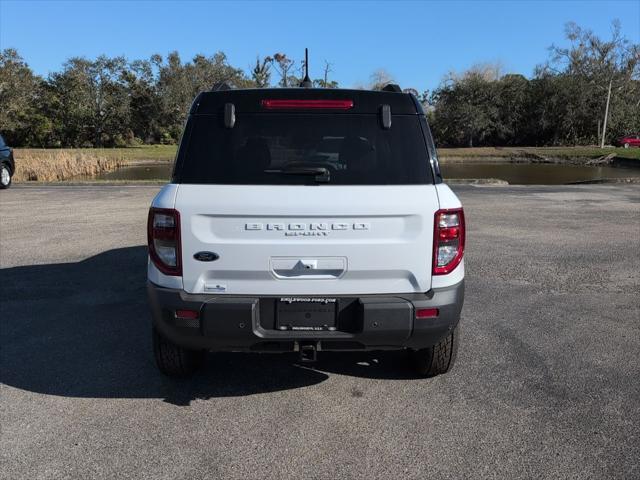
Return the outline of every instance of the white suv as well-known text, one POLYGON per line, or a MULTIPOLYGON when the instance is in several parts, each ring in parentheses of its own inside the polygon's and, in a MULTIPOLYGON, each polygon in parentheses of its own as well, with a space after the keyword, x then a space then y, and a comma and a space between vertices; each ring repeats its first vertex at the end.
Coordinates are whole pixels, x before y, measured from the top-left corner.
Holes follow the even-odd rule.
POLYGON ((460 201, 441 179, 433 141, 420 102, 390 85, 382 91, 339 90, 294 88, 290 89, 221 90, 201 93, 193 103, 175 162, 172 180, 153 200, 148 219, 148 292, 153 319, 154 352, 159 369, 167 375, 184 376, 193 372, 202 361, 205 351, 299 352, 302 361, 314 361, 318 351, 406 349, 419 373, 430 376, 447 372, 453 363, 458 343, 458 324, 463 303, 465 223, 460 201))

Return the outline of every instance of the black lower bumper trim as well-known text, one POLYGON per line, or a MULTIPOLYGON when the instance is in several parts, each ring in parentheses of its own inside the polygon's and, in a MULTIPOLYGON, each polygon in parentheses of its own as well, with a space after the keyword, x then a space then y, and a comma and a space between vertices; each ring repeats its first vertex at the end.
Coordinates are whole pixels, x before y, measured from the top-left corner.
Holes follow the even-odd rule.
POLYGON ((423 294, 369 295, 359 297, 349 296, 337 296, 336 329, 331 331, 304 331, 280 330, 276 328, 277 296, 239 297, 224 295, 196 295, 161 287, 149 282, 147 290, 154 324, 165 337, 177 344, 187 348, 226 351, 296 351, 307 342, 315 342, 320 350, 345 350, 423 348, 434 345, 457 325, 462 307, 464 292, 464 282, 441 289, 433 289, 423 294), (415 319, 415 308, 439 308, 438 318, 415 319), (199 319, 187 323, 175 317, 176 310, 195 310, 199 312, 199 319))

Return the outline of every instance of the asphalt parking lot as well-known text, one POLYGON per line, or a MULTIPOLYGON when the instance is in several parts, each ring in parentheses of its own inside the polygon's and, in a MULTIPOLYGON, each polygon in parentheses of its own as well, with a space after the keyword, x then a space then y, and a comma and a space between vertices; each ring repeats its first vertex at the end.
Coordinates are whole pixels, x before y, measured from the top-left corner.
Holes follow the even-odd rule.
POLYGON ((313 368, 298 364, 296 357, 277 355, 209 354, 206 370, 190 380, 175 381, 162 377, 153 366, 145 292, 145 224, 148 205, 158 186, 13 187, 0 195, 0 478, 436 478, 640 478, 640 189, 637 185, 561 187, 455 187, 464 204, 468 223, 467 278, 461 349, 453 372, 430 380, 413 378, 401 353, 324 354, 313 368))

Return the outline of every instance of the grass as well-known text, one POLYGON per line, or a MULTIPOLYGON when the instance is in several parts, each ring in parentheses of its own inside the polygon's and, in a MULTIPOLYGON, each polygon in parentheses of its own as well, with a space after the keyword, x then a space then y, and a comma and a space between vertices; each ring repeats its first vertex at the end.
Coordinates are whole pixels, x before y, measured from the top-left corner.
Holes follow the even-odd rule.
POLYGON ((48 153, 55 153, 84 154, 90 157, 99 157, 109 159, 117 159, 127 164, 142 162, 165 162, 173 161, 176 153, 177 145, 143 145, 145 146, 122 148, 73 148, 51 149, 30 149, 16 148, 14 154, 17 159, 21 159, 26 156, 41 155, 48 153))
POLYGON ((51 150, 39 149, 20 149, 14 153, 17 167, 13 180, 17 182, 33 181, 46 182, 67 181, 79 177, 88 177, 114 170, 126 163, 122 156, 114 155, 107 156, 98 151, 89 151, 66 149, 55 149, 51 150))
POLYGON ((51 182, 77 180, 82 177, 90 177, 111 171, 125 165, 130 165, 138 163, 157 163, 174 161, 177 145, 144 145, 146 146, 123 148, 91 148, 37 149, 17 148, 13 151, 16 162, 16 172, 13 180, 17 182, 35 181, 42 182, 51 182))

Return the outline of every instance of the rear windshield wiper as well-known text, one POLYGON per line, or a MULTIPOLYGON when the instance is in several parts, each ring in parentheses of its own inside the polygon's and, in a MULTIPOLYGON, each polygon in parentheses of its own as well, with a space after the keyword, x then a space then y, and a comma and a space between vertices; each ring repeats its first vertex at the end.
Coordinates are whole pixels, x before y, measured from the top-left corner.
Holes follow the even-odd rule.
POLYGON ((288 175, 302 175, 315 176, 315 181, 320 182, 330 182, 330 174, 328 169, 324 167, 286 167, 282 169, 268 169, 264 170, 264 173, 272 173, 288 175))

